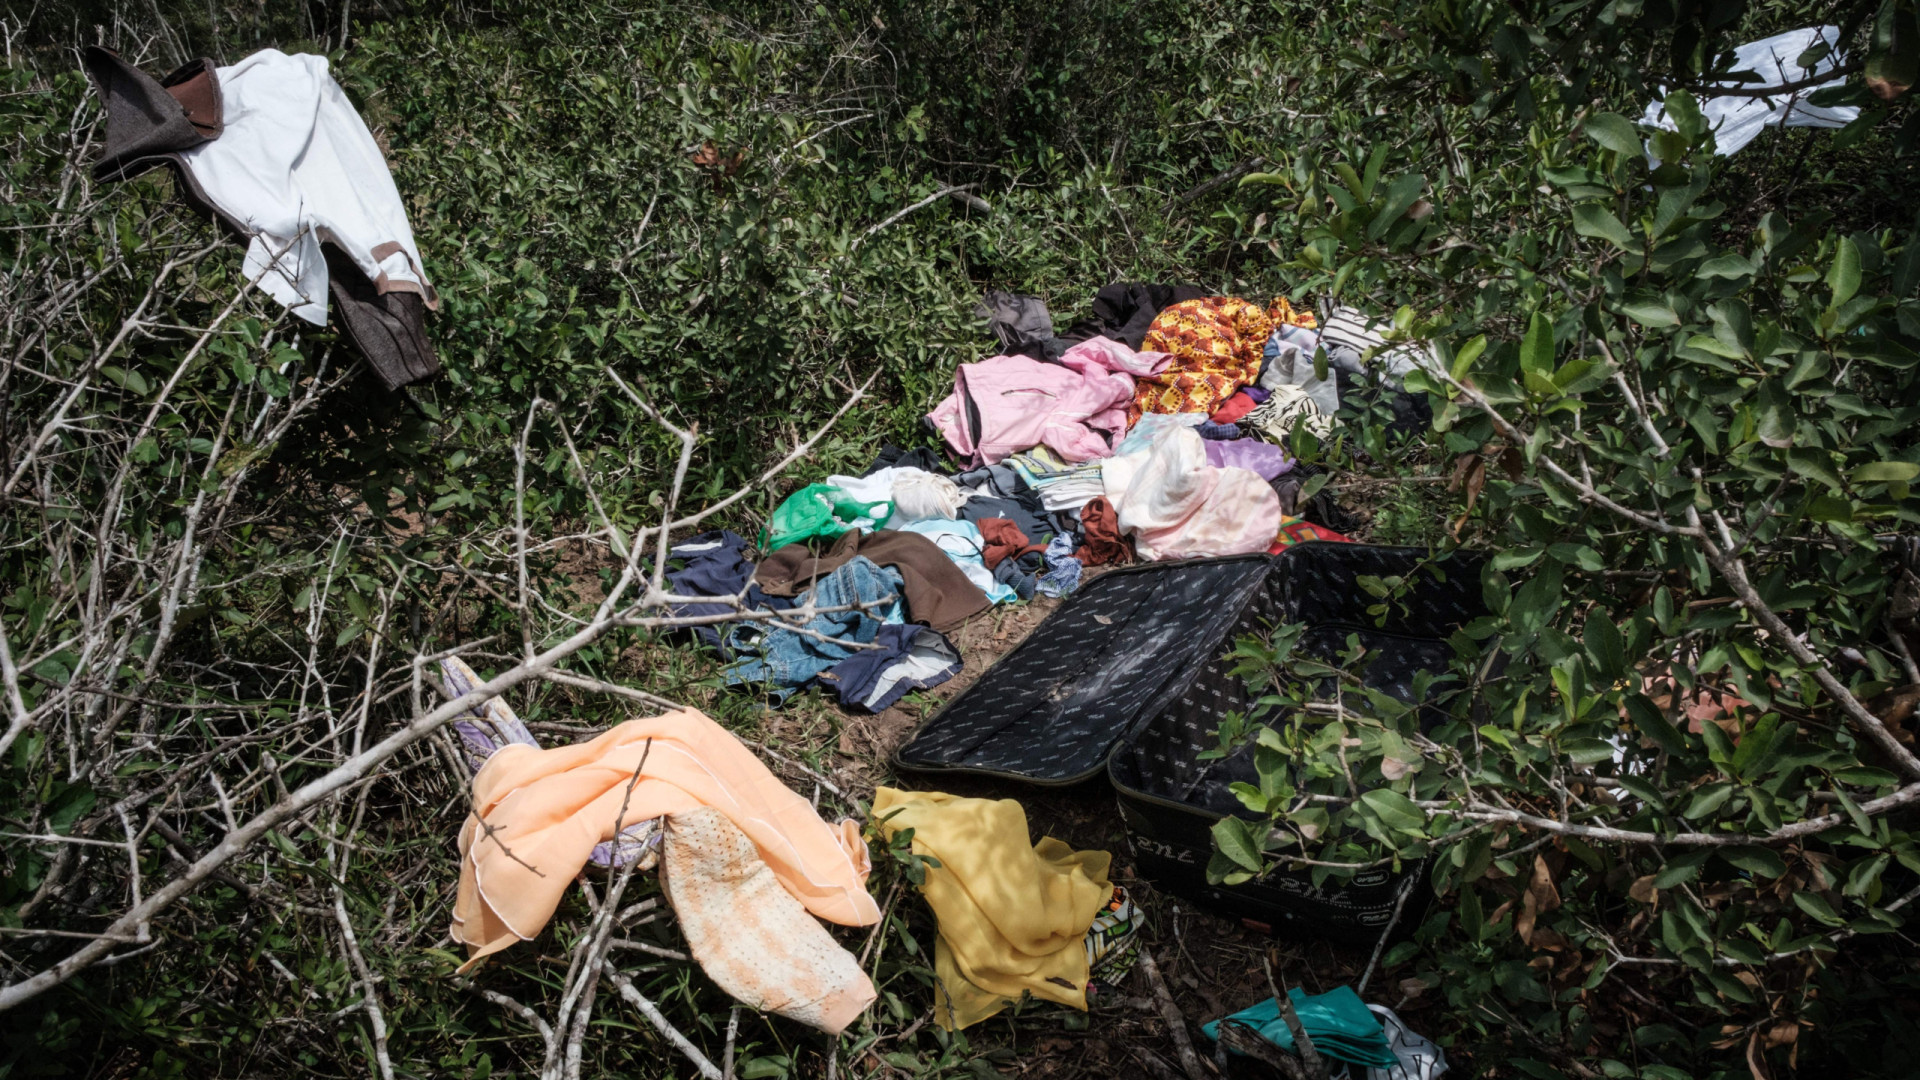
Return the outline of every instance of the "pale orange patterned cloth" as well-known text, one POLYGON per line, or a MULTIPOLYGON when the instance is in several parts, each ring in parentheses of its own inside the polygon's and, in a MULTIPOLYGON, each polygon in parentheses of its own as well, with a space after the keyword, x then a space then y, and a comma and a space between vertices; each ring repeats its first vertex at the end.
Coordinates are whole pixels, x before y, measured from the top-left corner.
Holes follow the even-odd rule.
POLYGON ((1309 311, 1296 311, 1285 298, 1277 298, 1269 308, 1236 297, 1209 297, 1172 304, 1157 315, 1145 337, 1142 350, 1168 353, 1174 359, 1156 374, 1137 377, 1135 397, 1128 416, 1129 428, 1144 413, 1212 412, 1242 387, 1253 384, 1260 372, 1265 345, 1277 322, 1312 328, 1317 322, 1309 311))
POLYGON ((470 950, 468 964, 541 932, 596 844, 611 839, 626 799, 625 824, 708 806, 721 812, 748 836, 779 883, 813 915, 843 925, 871 925, 880 919, 879 907, 865 888, 871 862, 856 821, 829 825, 803 797, 790 790, 739 740, 697 710, 680 710, 624 723, 587 742, 548 750, 512 743, 495 752, 473 780, 473 810, 460 833, 461 874, 450 933, 470 950), (628 786, 645 755, 644 770, 628 801, 628 786))
POLYGON ((751 1008, 773 1012, 832 1034, 840 1033, 864 1012, 877 996, 874 987, 853 956, 780 884, 745 834, 716 809, 704 807, 669 815, 662 865, 662 886, 676 914, 691 955, 719 988, 751 1008))

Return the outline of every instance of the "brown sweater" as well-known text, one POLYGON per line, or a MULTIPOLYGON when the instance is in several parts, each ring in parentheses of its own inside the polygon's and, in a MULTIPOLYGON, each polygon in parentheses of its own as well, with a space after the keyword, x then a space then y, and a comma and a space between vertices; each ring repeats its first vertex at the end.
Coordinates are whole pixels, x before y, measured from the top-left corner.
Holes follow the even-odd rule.
POLYGON ((824 556, 816 556, 803 544, 790 544, 774 552, 756 569, 755 580, 769 595, 794 597, 858 555, 901 573, 909 618, 943 632, 961 624, 965 619, 989 608, 992 602, 933 541, 917 533, 884 530, 866 535, 855 529, 843 535, 824 556))

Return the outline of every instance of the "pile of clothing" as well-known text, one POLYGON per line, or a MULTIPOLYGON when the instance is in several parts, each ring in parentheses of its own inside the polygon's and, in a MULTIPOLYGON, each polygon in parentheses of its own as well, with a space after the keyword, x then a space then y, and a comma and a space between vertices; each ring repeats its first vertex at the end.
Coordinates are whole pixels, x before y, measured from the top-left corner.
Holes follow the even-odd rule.
MULTIPOLYGON (((877 992, 857 961, 819 922, 871 927, 882 915, 866 884, 871 858, 856 821, 826 822, 808 801, 785 786, 741 741, 700 712, 684 709, 624 723, 584 743, 543 749, 501 698, 474 707, 454 725, 474 774, 472 809, 459 834, 460 876, 450 936, 469 950, 464 972, 485 958, 542 933, 571 884, 588 864, 660 871, 662 889, 687 940, 688 952, 716 984, 739 1001, 837 1035, 874 1001, 877 992)), ((447 694, 462 697, 483 681, 457 656, 441 662, 447 694)))
MULTIPOLYGON (((807 801, 781 783, 740 740, 697 711, 680 710, 625 723, 581 744, 544 749, 504 701, 496 696, 472 707, 452 725, 473 775, 473 807, 459 834, 460 875, 450 935, 469 952, 461 971, 543 931, 570 885, 588 865, 658 872, 692 958, 720 988, 743 1003, 838 1035, 872 1004, 877 992, 857 960, 821 925, 872 926, 882 915, 867 887, 870 853, 856 821, 826 822, 807 801)), ((1124 890, 1110 882, 1108 852, 1076 851, 1051 837, 1032 844, 1020 803, 880 788, 874 794, 873 817, 882 835, 906 843, 926 862, 922 890, 938 921, 936 1019, 948 1031, 970 1026, 1031 995, 1086 1011, 1090 994, 1123 978, 1137 955, 1140 914, 1124 890)), ((462 659, 453 656, 441 662, 445 694, 462 697, 484 682, 462 659)))
POLYGON ((1271 552, 1305 541, 1345 541, 1328 520, 1326 496, 1301 506, 1302 481, 1316 470, 1295 461, 1285 449, 1296 424, 1326 435, 1344 398, 1386 403, 1393 427, 1425 428, 1426 402, 1400 389, 1404 374, 1429 360, 1424 346, 1386 341, 1385 328, 1349 308, 1334 309, 1325 324, 1282 297, 1264 306, 1187 287, 1120 283, 1099 290, 1088 318, 1057 337, 1044 302, 991 291, 979 308, 1003 353, 956 367, 952 392, 925 417, 945 448, 884 449, 862 474, 825 476, 793 492, 774 511, 758 546, 768 555, 756 566, 744 538, 725 532, 708 533, 672 549, 675 615, 708 619, 694 633, 725 658, 729 685, 764 684, 776 702, 806 686, 826 687, 846 706, 879 711, 910 690, 938 685, 958 671, 962 658, 946 634, 992 605, 1071 594, 1094 566, 1271 552))

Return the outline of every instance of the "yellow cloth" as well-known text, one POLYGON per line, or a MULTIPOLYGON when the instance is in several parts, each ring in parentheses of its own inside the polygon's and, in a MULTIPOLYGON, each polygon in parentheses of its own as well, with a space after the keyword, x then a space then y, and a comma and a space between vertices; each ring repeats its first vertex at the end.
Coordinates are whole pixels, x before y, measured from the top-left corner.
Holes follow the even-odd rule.
POLYGON ((942 865, 927 869, 923 892, 938 921, 939 938, 935 953, 937 1023, 951 1031, 989 1018, 1028 991, 1035 997, 1085 1010, 1089 969, 1084 940, 1093 920, 1112 897, 1108 852, 1076 851, 1050 836, 1032 845, 1025 812, 1017 801, 962 798, 942 793, 900 791, 882 787, 876 789, 872 817, 886 833, 913 828, 912 852, 933 857, 942 865))
POLYGON ((871 864, 856 822, 829 826, 806 800, 786 787, 739 740, 699 711, 685 709, 624 723, 587 742, 551 749, 509 743, 492 755, 473 780, 473 810, 460 832, 461 873, 451 935, 470 949, 466 969, 485 956, 540 933, 597 844, 614 838, 616 819, 628 824, 708 806, 719 810, 750 839, 779 883, 815 916, 841 925, 872 925, 881 915, 865 884, 871 864), (640 780, 631 781, 645 759, 640 780))

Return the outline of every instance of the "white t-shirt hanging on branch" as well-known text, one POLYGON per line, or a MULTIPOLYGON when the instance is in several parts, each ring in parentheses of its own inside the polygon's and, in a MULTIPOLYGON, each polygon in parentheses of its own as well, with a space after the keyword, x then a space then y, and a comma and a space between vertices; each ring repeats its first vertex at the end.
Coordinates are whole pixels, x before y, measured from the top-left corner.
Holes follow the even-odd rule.
POLYGON ((225 127, 219 138, 179 153, 203 193, 223 214, 253 232, 244 263, 245 273, 278 302, 315 326, 327 324, 329 274, 320 246, 327 241, 353 260, 381 292, 410 291, 421 294, 430 308, 437 308, 437 298, 425 275, 401 198, 379 146, 329 70, 325 57, 266 49, 217 71, 225 127))
MULTIPOLYGON (((1805 100, 1817 90, 1842 84, 1844 78, 1838 75, 1829 81, 1770 97, 1725 96, 1703 97, 1699 109, 1715 134, 1717 155, 1727 156, 1743 148, 1768 127, 1842 127, 1858 118, 1859 110, 1856 106, 1816 107, 1805 100)), ((1735 72, 1751 71, 1760 78, 1758 82, 1716 84, 1729 89, 1786 85, 1834 71, 1845 59, 1839 48, 1839 28, 1823 25, 1787 32, 1743 45, 1736 50, 1735 72), (1823 41, 1829 46, 1825 55, 1808 68, 1800 67, 1799 58, 1810 48, 1823 41)), ((1641 123, 1676 130, 1678 125, 1664 112, 1664 96, 1648 105, 1641 123)))

